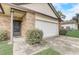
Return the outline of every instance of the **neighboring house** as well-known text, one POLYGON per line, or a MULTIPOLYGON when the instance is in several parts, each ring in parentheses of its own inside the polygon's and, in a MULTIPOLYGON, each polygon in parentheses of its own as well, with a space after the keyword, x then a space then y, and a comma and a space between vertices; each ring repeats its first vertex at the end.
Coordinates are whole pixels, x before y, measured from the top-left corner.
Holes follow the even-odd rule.
POLYGON ((14 36, 18 36, 25 37, 26 35, 27 30, 33 29, 36 28, 42 30, 44 34, 44 38, 55 36, 58 36, 59 34, 59 30, 60 22, 59 21, 61 20, 57 12, 51 3, 28 3, 30 4, 24 3, 25 4, 21 3, 18 3, 10 4, 4 3, 6 4, 1 4, 1 10, 4 12, 0 14, 0 28, 2 28, 12 33, 12 31, 14 36), (13 23, 13 30, 11 27, 13 23))
POLYGON ((76 22, 74 21, 65 21, 61 23, 61 27, 65 28, 63 29, 68 29, 73 30, 71 29, 78 30, 78 26, 76 22))

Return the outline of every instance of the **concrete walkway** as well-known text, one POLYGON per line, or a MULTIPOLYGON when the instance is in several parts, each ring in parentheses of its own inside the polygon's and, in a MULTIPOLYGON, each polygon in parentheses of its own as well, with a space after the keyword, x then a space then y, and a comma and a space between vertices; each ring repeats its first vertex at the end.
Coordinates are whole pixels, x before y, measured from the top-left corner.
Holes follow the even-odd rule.
POLYGON ((76 38, 64 36, 59 36, 61 37, 51 38, 50 38, 46 40, 48 43, 48 45, 36 45, 34 46, 27 44, 24 38, 19 38, 21 37, 15 38, 14 36, 13 41, 14 39, 13 48, 13 54, 16 55, 30 55, 42 50, 48 48, 48 46, 55 49, 56 50, 62 54, 64 55, 68 54, 66 55, 72 55, 70 54, 75 55, 79 54, 79 38, 76 38))
POLYGON ((20 37, 16 37, 18 38, 14 37, 13 40, 14 40, 13 47, 13 55, 30 55, 42 50, 42 49, 46 49, 47 47, 47 45, 35 45, 35 46, 27 44, 27 43, 24 38, 20 37))
POLYGON ((48 42, 50 47, 51 47, 58 51, 62 54, 65 55, 63 54, 72 55, 70 54, 75 55, 79 54, 79 38, 69 37, 65 36, 61 36, 59 37, 47 39, 48 42))

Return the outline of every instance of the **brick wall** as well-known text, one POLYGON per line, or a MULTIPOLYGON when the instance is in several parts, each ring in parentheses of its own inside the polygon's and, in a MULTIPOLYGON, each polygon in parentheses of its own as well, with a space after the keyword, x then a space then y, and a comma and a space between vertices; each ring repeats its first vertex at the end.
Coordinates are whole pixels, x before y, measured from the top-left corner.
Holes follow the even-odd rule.
POLYGON ((8 34, 10 35, 10 17, 6 16, 0 15, 0 29, 1 29, 5 30, 9 32, 8 34))
POLYGON ((21 28, 21 35, 24 36, 26 35, 27 30, 32 29, 35 27, 35 14, 30 12, 27 12, 22 21, 21 28))

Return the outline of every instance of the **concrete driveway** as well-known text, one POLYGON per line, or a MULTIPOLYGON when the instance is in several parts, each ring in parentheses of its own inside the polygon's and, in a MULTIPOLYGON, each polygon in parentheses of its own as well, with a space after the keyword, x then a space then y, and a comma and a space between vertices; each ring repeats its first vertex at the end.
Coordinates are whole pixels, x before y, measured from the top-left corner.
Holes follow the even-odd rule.
POLYGON ((79 38, 69 37, 65 36, 61 36, 59 37, 47 39, 49 46, 60 52, 61 54, 66 55, 64 54, 69 55, 75 55, 79 54, 79 38))

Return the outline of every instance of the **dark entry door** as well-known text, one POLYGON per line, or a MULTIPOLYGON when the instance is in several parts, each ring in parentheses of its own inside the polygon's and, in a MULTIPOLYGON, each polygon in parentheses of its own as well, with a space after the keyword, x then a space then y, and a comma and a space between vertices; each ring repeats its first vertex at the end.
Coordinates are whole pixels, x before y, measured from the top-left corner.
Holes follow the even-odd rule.
POLYGON ((20 36, 21 34, 21 21, 15 21, 14 19, 13 24, 13 36, 20 36))

